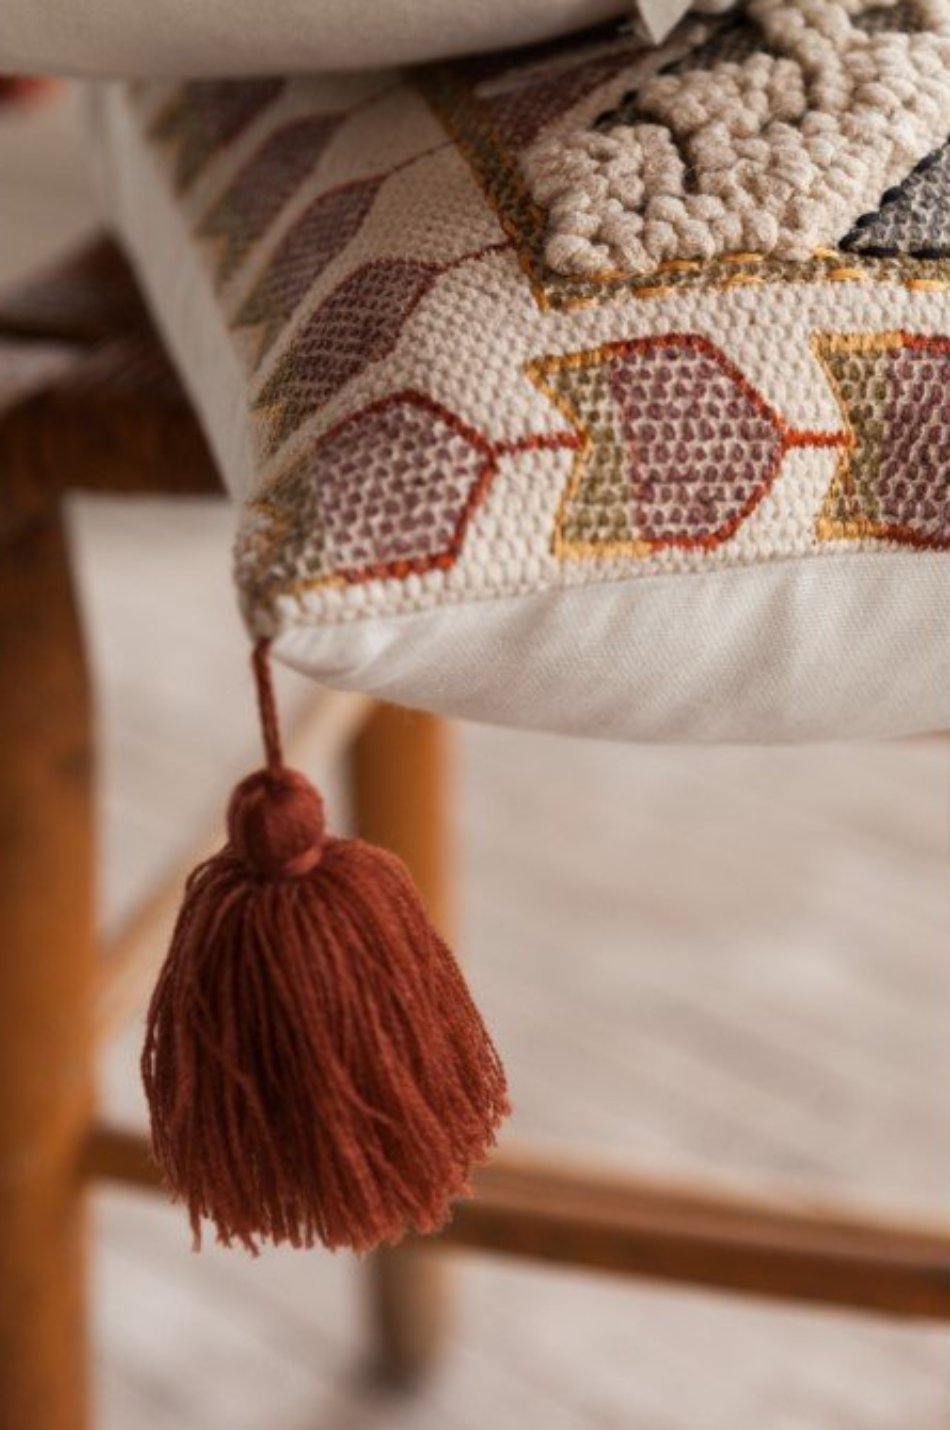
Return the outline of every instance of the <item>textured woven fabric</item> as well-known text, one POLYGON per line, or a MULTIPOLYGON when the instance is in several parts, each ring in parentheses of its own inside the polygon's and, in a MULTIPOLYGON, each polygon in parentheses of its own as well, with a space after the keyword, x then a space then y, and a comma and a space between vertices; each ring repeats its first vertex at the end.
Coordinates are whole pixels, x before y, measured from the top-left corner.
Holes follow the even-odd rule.
POLYGON ((819 40, 797 39, 784 0, 754 0, 741 15, 690 17, 661 48, 644 48, 628 29, 595 31, 563 43, 415 71, 330 79, 110 86, 99 93, 100 134, 112 210, 241 506, 236 574, 250 631, 274 638, 277 651, 325 680, 480 718, 623 737, 781 739, 920 731, 950 724, 950 164, 950 61, 945 0, 903 0, 897 5, 807 0, 800 20, 819 40), (548 180, 581 149, 616 186, 589 203, 590 250, 609 240, 606 267, 564 260, 565 191, 548 180), (768 197, 768 222, 721 223, 730 192, 739 208, 757 191, 768 197), (648 129, 680 163, 610 169, 642 148, 648 129), (724 143, 731 156, 732 190, 720 173, 724 143))
MULTIPOLYGON (((588 274, 612 268, 633 274, 649 273, 665 260, 707 259, 747 249, 791 259, 807 259, 818 247, 835 245, 856 217, 904 179, 910 162, 938 152, 950 132, 950 0, 883 6, 863 0, 747 0, 742 10, 720 22, 695 24, 687 51, 635 85, 616 108, 579 127, 541 138, 524 158, 532 196, 551 210, 545 261, 562 273, 588 274)), ((919 184, 918 204, 927 205, 919 184)))

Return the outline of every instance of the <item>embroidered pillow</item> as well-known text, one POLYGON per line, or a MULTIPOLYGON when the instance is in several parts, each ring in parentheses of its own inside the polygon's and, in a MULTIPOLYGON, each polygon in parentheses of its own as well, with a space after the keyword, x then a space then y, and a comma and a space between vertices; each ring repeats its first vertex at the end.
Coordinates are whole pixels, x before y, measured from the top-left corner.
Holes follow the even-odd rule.
POLYGON ((203 419, 240 510, 236 573, 250 631, 273 638, 277 655, 329 683, 473 718, 619 738, 780 740, 907 733, 947 726, 950 704, 950 0, 752 0, 742 11, 688 18, 659 49, 609 28, 539 48, 392 75, 105 86, 98 95, 101 144, 113 215, 203 419))

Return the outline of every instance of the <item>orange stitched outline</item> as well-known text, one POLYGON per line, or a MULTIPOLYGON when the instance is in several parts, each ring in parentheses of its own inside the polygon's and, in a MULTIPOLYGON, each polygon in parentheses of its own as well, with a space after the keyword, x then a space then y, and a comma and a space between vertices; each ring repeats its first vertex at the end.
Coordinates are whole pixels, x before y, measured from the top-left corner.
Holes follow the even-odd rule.
MULTIPOLYGON (((332 585, 362 584, 374 579, 404 579, 409 575, 449 569, 458 558, 468 523, 487 492, 497 472, 497 456, 505 450, 495 445, 443 405, 417 389, 407 388, 383 397, 348 415, 322 433, 310 449, 311 457, 324 444, 349 426, 367 415, 403 405, 418 407, 439 418, 484 457, 484 463, 457 520, 449 545, 442 551, 426 556, 374 563, 364 567, 338 569, 324 577, 301 580, 281 589, 285 592, 298 595, 305 591, 332 585)), ((251 502, 251 507, 265 514, 272 520, 278 516, 271 494, 285 476, 291 476, 300 458, 270 484, 268 490, 251 502)))
POLYGON ((480 503, 497 471, 494 449, 488 439, 428 395, 415 389, 404 389, 378 400, 347 416, 321 434, 314 446, 314 451, 349 425, 369 414, 406 404, 416 406, 436 416, 484 456, 484 464, 460 514, 447 551, 430 556, 377 563, 365 567, 334 571, 333 576, 338 583, 360 584, 370 580, 390 578, 403 579, 412 574, 423 574, 434 569, 447 569, 457 560, 465 530, 472 515, 480 503))
MULTIPOLYGON (((698 275, 720 264, 783 262, 783 271, 772 273, 711 277, 700 287, 688 284, 657 285, 642 282, 656 274, 671 271, 665 263, 646 275, 616 274, 610 271, 573 277, 551 275, 561 286, 591 284, 613 289, 607 296, 622 300, 645 300, 693 292, 716 293, 748 283, 764 285, 816 285, 841 282, 889 285, 909 291, 950 292, 950 279, 903 277, 894 269, 900 266, 900 258, 875 260, 875 266, 860 268, 808 271, 808 263, 816 259, 824 260, 832 256, 816 250, 811 259, 792 262, 777 260, 771 254, 745 255, 720 254, 714 260, 698 263, 695 271, 698 275)), ((608 299, 599 294, 557 297, 532 283, 532 293, 540 309, 570 312, 601 304, 608 299)), ((916 264, 948 267, 948 260, 908 260, 916 264)), ((839 263, 842 255, 833 254, 839 263)))
MULTIPOLYGON (((911 346, 950 353, 950 339, 896 331, 876 334, 816 333, 810 345, 831 386, 845 429, 838 433, 793 429, 726 355, 712 341, 696 333, 672 333, 602 344, 594 349, 534 359, 525 365, 525 374, 570 424, 571 431, 533 434, 494 443, 427 394, 411 387, 392 393, 348 415, 319 436, 315 448, 367 413, 409 403, 435 414, 483 455, 484 463, 458 518, 449 547, 433 555, 394 561, 302 579, 280 586, 279 594, 299 597, 307 592, 450 569, 459 558, 468 524, 496 477, 500 457, 538 450, 573 450, 576 454, 569 480, 558 505, 551 551, 559 559, 642 557, 670 548, 711 550, 729 540, 773 488, 788 450, 798 447, 837 448, 841 450, 834 478, 825 497, 825 505, 850 494, 851 456, 859 442, 839 387, 823 356, 830 351, 872 352, 911 346), (595 367, 616 355, 651 347, 689 347, 706 353, 773 425, 780 442, 767 477, 726 524, 710 535, 606 542, 567 542, 563 536, 564 520, 582 482, 594 440, 573 402, 546 380, 546 374, 566 367, 595 367)), ((858 521, 838 522, 819 515, 816 534, 823 541, 842 537, 888 539, 926 549, 947 549, 950 539, 935 541, 899 525, 858 521)), ((273 522, 287 523, 286 515, 274 506, 269 493, 295 470, 296 461, 249 505, 273 522)))
POLYGON ((889 540, 921 549, 950 550, 950 529, 944 538, 930 538, 899 523, 876 521, 866 516, 841 519, 828 514, 837 506, 860 508, 861 500, 855 485, 852 466, 852 454, 861 444, 861 438, 855 429, 837 380, 824 355, 831 352, 883 352, 911 348, 933 350, 950 354, 950 338, 909 333, 902 329, 882 333, 845 334, 833 332, 814 333, 810 341, 810 346, 828 382, 842 418, 847 437, 816 521, 815 532, 820 541, 865 539, 889 540))
POLYGON ((674 333, 609 343, 590 350, 534 360, 526 365, 526 375, 574 427, 582 439, 567 485, 557 508, 551 554, 562 559, 600 558, 622 556, 644 557, 669 548, 710 550, 722 544, 732 536, 772 489, 788 451, 796 447, 840 447, 848 441, 847 434, 791 429, 738 368, 709 339, 694 333, 674 333), (569 367, 594 367, 613 357, 659 347, 693 348, 708 355, 774 426, 780 443, 771 467, 764 481, 727 523, 714 533, 700 537, 644 538, 607 542, 570 542, 564 536, 565 521, 586 473, 588 458, 595 440, 573 403, 545 379, 547 373, 569 367))

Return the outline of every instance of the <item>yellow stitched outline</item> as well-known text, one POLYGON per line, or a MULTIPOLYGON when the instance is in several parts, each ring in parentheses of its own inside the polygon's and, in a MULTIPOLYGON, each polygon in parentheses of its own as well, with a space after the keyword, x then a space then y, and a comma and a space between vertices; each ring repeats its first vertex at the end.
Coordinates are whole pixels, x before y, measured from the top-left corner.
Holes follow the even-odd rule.
MULTIPOLYGON (((532 295, 541 311, 573 312, 610 301, 646 300, 679 294, 714 293, 743 286, 817 286, 828 283, 862 283, 914 292, 950 293, 950 279, 903 277, 895 270, 901 262, 926 262, 897 256, 893 259, 878 260, 882 268, 859 268, 807 271, 808 259, 795 263, 791 271, 709 278, 701 285, 635 285, 639 280, 629 273, 611 280, 617 285, 611 293, 557 298, 537 281, 530 263, 521 265, 529 278, 532 295), (889 263, 895 265, 889 268, 882 266, 889 263)), ((605 273, 560 279, 564 283, 607 283, 613 276, 605 273)), ((713 264, 752 261, 746 256, 718 255, 713 264)), ((763 264, 773 260, 773 254, 758 254, 753 261, 763 264)), ((811 259, 824 259, 833 255, 816 250, 811 259)), ((709 264, 698 263, 696 273, 709 268, 709 264)), ((928 260, 950 266, 950 259, 928 260)), ((842 255, 834 252, 833 257, 840 261, 842 255)))
POLYGON ((604 362, 612 345, 605 343, 593 349, 531 360, 524 366, 526 375, 579 435, 581 440, 574 458, 569 479, 558 503, 551 549, 553 555, 563 561, 594 557, 629 556, 643 557, 651 554, 653 549, 649 542, 642 540, 604 543, 569 542, 562 536, 566 513, 578 491, 587 468, 587 462, 594 445, 592 434, 577 410, 545 377, 548 372, 569 368, 592 367, 604 362))
POLYGON ((525 366, 525 374, 565 419, 572 430, 578 434, 580 441, 572 463, 570 477, 559 500, 555 517, 552 554, 563 561, 579 553, 576 545, 565 543, 562 534, 565 512, 580 486, 594 442, 590 430, 564 396, 546 380, 545 372, 566 367, 588 366, 580 359, 587 354, 570 353, 560 358, 543 357, 529 361, 525 366))
POLYGON ((844 402, 840 385, 825 358, 829 353, 859 353, 896 351, 915 344, 915 340, 943 343, 945 352, 950 350, 950 340, 932 334, 912 334, 904 330, 890 330, 885 332, 849 334, 831 331, 812 333, 809 344, 833 395, 848 439, 839 454, 834 473, 815 521, 815 533, 819 541, 844 540, 864 540, 891 541, 925 550, 947 549, 944 544, 914 538, 914 533, 898 534, 894 527, 864 515, 848 519, 830 517, 826 513, 837 505, 857 504, 859 499, 854 483, 852 465, 853 454, 859 445, 859 438, 844 402))
MULTIPOLYGON (((614 284, 613 298, 649 300, 697 290, 691 285, 642 284, 637 276, 609 268, 589 275, 553 275, 543 264, 543 212, 529 193, 507 147, 481 114, 473 113, 473 96, 449 65, 434 67, 416 78, 417 89, 470 168, 481 193, 512 245, 539 311, 577 311, 605 302, 603 295, 570 291, 586 284, 598 287, 614 284), (495 144, 499 169, 494 173, 480 155, 465 126, 473 123, 476 135, 495 144), (499 179, 517 202, 503 203, 498 192, 499 179), (524 226, 516 216, 520 206, 530 218, 530 226, 524 226)), ((788 261, 785 271, 759 277, 761 283, 819 285, 826 282, 858 282, 893 286, 907 291, 950 292, 950 279, 900 274, 905 263, 937 263, 950 268, 950 259, 914 260, 900 254, 891 258, 866 260, 867 266, 857 266, 852 255, 821 245, 805 260, 788 261), (808 265, 817 261, 840 265, 832 270, 808 271, 808 265), (852 260, 850 266, 841 266, 844 258, 852 260)), ((669 259, 641 278, 672 274, 707 273, 712 265, 758 265, 777 260, 769 253, 739 251, 715 256, 715 260, 669 259)), ((706 278, 701 291, 714 292, 740 285, 731 277, 706 278)))
MULTIPOLYGON (((562 561, 630 556, 641 558, 683 543, 644 538, 602 542, 568 541, 563 534, 568 511, 584 478, 595 439, 576 406, 547 381, 547 374, 570 368, 594 368, 604 363, 619 349, 656 343, 665 346, 684 340, 691 346, 698 346, 729 372, 737 383, 773 421, 781 443, 774 471, 765 490, 740 520, 739 525, 749 516, 778 478, 789 450, 801 446, 853 445, 854 439, 849 429, 843 434, 791 429, 783 417, 714 342, 695 332, 606 342, 589 349, 539 357, 528 362, 523 369, 526 375, 566 420, 581 439, 568 481, 558 503, 551 546, 551 553, 562 561)), ((709 542, 695 542, 688 545, 704 548, 719 546, 735 532, 731 531, 709 542)))
POLYGON ((853 491, 851 476, 852 455, 858 443, 858 437, 841 392, 840 386, 825 359, 825 353, 887 351, 902 346, 902 336, 895 331, 881 334, 845 334, 833 332, 815 332, 810 336, 809 347, 823 374, 833 396, 847 439, 847 445, 839 452, 830 484, 823 498, 815 523, 815 534, 820 541, 839 539, 865 539, 873 533, 868 529, 859 531, 858 527, 870 528, 872 524, 866 517, 861 523, 849 522, 827 516, 826 512, 842 505, 846 508, 853 491))
POLYGON ((838 455, 833 475, 815 522, 815 534, 820 541, 847 539, 867 539, 873 536, 873 523, 867 517, 850 521, 829 517, 826 512, 842 507, 846 510, 854 496, 852 472, 852 455, 858 443, 858 437, 841 393, 840 385, 824 359, 825 352, 850 352, 889 351, 902 344, 898 333, 845 335, 833 333, 812 333, 809 345, 828 383, 848 438, 848 444, 838 455))

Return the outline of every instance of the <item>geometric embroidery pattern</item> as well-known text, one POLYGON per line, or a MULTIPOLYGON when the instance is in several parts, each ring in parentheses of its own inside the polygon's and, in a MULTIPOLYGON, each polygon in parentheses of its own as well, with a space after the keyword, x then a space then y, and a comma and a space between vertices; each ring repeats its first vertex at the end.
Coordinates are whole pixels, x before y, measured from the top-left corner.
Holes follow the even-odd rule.
POLYGON ((451 568, 459 556, 470 519, 495 478, 501 457, 545 449, 573 451, 575 457, 550 538, 550 552, 560 559, 646 557, 670 548, 713 549, 733 536, 771 490, 791 448, 837 448, 841 457, 816 532, 819 539, 870 538, 934 548, 950 548, 950 340, 894 333, 875 336, 819 335, 812 344, 845 418, 842 431, 792 429, 714 344, 696 333, 671 334, 603 345, 593 350, 546 357, 530 363, 526 373, 569 423, 570 431, 548 431, 510 441, 492 441, 421 391, 405 390, 371 403, 328 430, 253 502, 242 543, 245 594, 267 610, 277 598, 330 584, 347 585, 451 568))
POLYGON ((392 351, 408 319, 443 270, 439 265, 404 259, 383 259, 365 264, 339 284, 307 320, 260 393, 255 405, 265 421, 268 450, 274 452, 305 418, 314 414, 339 390, 372 363, 380 361, 392 351))
POLYGON ((950 255, 950 140, 938 150, 926 157, 902 184, 884 193, 878 209, 859 218, 851 231, 839 244, 846 251, 877 256, 888 256, 896 252, 909 254, 919 258, 938 258, 950 255))
MULTIPOLYGON (((833 239, 800 258, 780 257, 769 251, 768 233, 762 232, 763 243, 749 244, 738 239, 719 254, 706 244, 702 257, 684 258, 681 253, 656 261, 643 273, 626 272, 607 262, 596 273, 559 273, 546 264, 550 214, 534 197, 523 166, 527 139, 545 141, 544 129, 568 111, 575 98, 566 87, 563 111, 545 113, 535 130, 514 111, 514 98, 542 88, 543 65, 558 66, 562 49, 578 69, 611 50, 615 60, 615 75, 602 75, 592 98, 606 107, 588 119, 592 152, 614 143, 609 130, 648 122, 637 110, 637 96, 652 75, 671 81, 716 59, 726 66, 750 54, 737 51, 736 20, 694 20, 646 59, 642 44, 614 26, 547 47, 547 59, 530 50, 495 58, 488 68, 482 59, 425 67, 413 81, 465 158, 506 233, 514 242, 537 304, 543 310, 582 307, 611 300, 619 293, 648 300, 660 299, 683 289, 726 289, 774 282, 813 284, 890 282, 950 285, 950 254, 900 242, 846 252, 834 244, 840 229, 829 228, 833 239), (625 69, 639 80, 632 90, 624 91, 625 69), (503 101, 508 95, 516 121, 509 124, 503 101)), ((617 208, 643 195, 643 182, 617 179, 617 208)), ((886 26, 912 29, 915 20, 898 7, 886 8, 886 26)), ((872 10, 851 17, 857 32, 870 31, 872 10)), ((688 190, 693 186, 692 167, 686 162, 682 179, 688 190)), ((760 102, 752 103, 751 125, 760 102)), ((759 36, 758 51, 768 51, 759 36)), ((907 157, 905 174, 915 160, 907 157)))
MULTIPOLYGON (((298 306, 327 266, 355 236, 372 206, 382 180, 378 176, 333 189, 315 199, 293 224, 276 248, 266 268, 233 320, 234 328, 258 327, 260 335, 253 367, 258 365, 298 306)), ((379 287, 374 287, 375 294, 379 297, 379 287)))
POLYGON ((196 231, 198 236, 216 242, 215 279, 217 287, 224 284, 253 245, 319 162, 324 150, 341 123, 342 114, 319 114, 305 117, 280 127, 266 139, 202 220, 196 231))
POLYGON ((383 576, 398 577, 451 564, 460 549, 465 527, 494 473, 494 454, 487 441, 444 408, 419 392, 404 392, 371 405, 324 434, 298 463, 252 505, 258 526, 257 541, 267 542, 267 556, 256 563, 270 584, 268 595, 331 578, 351 582, 383 576))
POLYGON ((596 350, 536 361, 528 373, 584 436, 556 522, 554 554, 573 557, 644 556, 666 547, 712 547, 725 541, 752 512, 775 482, 786 452, 793 446, 837 446, 844 440, 839 433, 794 432, 713 344, 692 333, 612 343, 596 350))
POLYGON ((818 336, 813 347, 831 383, 848 430, 848 445, 840 456, 836 474, 817 525, 821 538, 880 538, 936 549, 950 549, 950 339, 898 333, 818 336))
POLYGON ((548 210, 547 265, 560 273, 584 275, 610 269, 643 276, 665 261, 708 259, 735 251, 757 251, 790 261, 806 260, 819 247, 833 245, 886 188, 902 182, 911 168, 945 140, 950 124, 950 0, 925 0, 899 8, 865 0, 747 0, 738 16, 697 28, 695 52, 644 78, 606 123, 584 123, 542 140, 523 157, 532 195, 548 210), (867 29, 860 20, 877 9, 880 22, 867 29))
POLYGON ((173 184, 175 190, 180 193, 187 189, 219 151, 238 137, 283 91, 286 82, 282 78, 238 81, 191 81, 181 86, 149 127, 149 137, 171 147, 173 184))
POLYGON ((521 54, 521 64, 513 69, 510 56, 485 58, 466 63, 468 74, 480 87, 488 117, 493 128, 509 147, 519 150, 527 147, 541 131, 599 87, 629 66, 631 58, 642 50, 642 42, 629 38, 620 44, 577 58, 575 50, 570 49, 559 58, 556 50, 564 46, 537 47, 521 54), (532 61, 546 55, 552 61, 539 69, 532 61))

